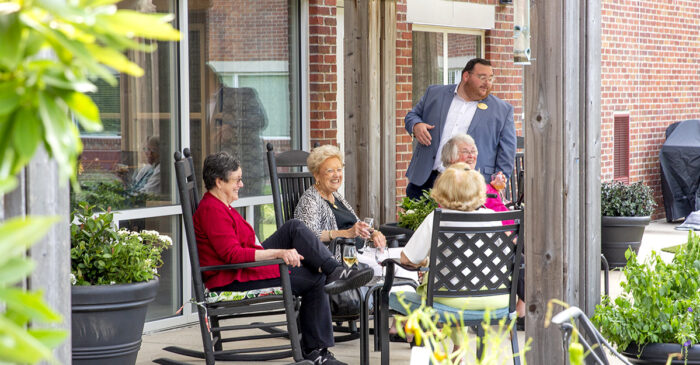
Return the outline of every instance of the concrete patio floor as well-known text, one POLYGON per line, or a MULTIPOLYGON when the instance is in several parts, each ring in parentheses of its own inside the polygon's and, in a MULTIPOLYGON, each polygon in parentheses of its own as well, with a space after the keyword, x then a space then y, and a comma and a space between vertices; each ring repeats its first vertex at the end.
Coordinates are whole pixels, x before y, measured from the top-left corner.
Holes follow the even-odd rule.
MULTIPOLYGON (((194 359, 169 353, 161 349, 166 346, 177 345, 201 351, 201 340, 198 326, 194 325, 165 331, 144 334, 141 349, 138 355, 137 364, 151 364, 153 360, 162 357, 186 362, 192 364, 204 364, 203 360, 194 359)), ((639 254, 640 259, 646 258, 652 250, 659 252, 664 257, 670 259, 673 255, 659 251, 663 248, 686 242, 687 232, 673 230, 680 223, 668 223, 664 220, 653 222, 646 228, 639 254)), ((359 364, 359 339, 353 341, 338 343, 332 350, 338 359, 353 365, 359 364)), ((410 360, 410 348, 408 344, 402 343, 391 343, 391 364, 408 364, 410 360)), ((612 297, 620 294, 620 283, 622 276, 621 271, 612 271, 610 277, 610 289, 612 297)), ((379 353, 370 351, 370 360, 372 364, 378 364, 380 360, 379 353)), ((272 364, 289 364, 292 359, 284 359, 265 362, 272 364)), ((504 357, 510 356, 511 350, 506 340, 503 350, 504 357)), ((518 332, 518 338, 522 349, 525 338, 524 332, 518 332)), ((622 364, 619 360, 611 359, 611 365, 622 364)), ((283 340, 277 340, 281 345, 283 340)))

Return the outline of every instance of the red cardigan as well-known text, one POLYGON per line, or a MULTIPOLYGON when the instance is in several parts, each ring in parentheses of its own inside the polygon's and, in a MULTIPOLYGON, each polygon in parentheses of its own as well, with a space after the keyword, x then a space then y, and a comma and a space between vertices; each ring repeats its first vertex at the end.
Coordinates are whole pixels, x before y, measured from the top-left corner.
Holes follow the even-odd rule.
MULTIPOLYGON (((255 233, 251 225, 234 209, 207 192, 203 197, 194 216, 194 223, 200 266, 209 266, 226 264, 251 262, 255 261, 255 251, 264 249, 261 245, 256 245, 255 233)), ((279 268, 275 265, 264 266, 237 270, 208 271, 203 274, 205 285, 209 289, 227 285, 235 281, 244 282, 279 277, 279 268)))

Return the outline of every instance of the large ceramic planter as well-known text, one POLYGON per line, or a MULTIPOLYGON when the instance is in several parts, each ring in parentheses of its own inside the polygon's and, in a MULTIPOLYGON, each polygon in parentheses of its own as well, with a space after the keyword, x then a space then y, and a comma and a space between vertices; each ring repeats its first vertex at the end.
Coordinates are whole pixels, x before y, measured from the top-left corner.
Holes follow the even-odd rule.
POLYGON ((83 286, 73 286, 71 291, 72 307, 72 364, 96 364, 111 365, 134 364, 141 344, 141 337, 145 320, 147 306, 155 298, 158 286, 158 279, 147 282, 115 285, 83 286))
POLYGON ((631 247, 636 254, 639 249, 645 228, 650 223, 650 216, 642 217, 611 217, 603 216, 601 223, 601 252, 606 258, 611 268, 622 267, 626 265, 625 251, 631 247))
MULTIPOLYGON (((680 353, 682 350, 682 346, 678 344, 658 343, 653 343, 645 345, 642 352, 638 358, 639 350, 637 344, 630 344, 626 350, 620 353, 628 358, 630 362, 634 364, 655 365, 665 365, 669 354, 674 353, 680 353)), ((700 347, 699 345, 688 347, 687 364, 684 359, 682 360, 674 359, 671 365, 680 365, 684 364, 691 365, 700 365, 700 347)))

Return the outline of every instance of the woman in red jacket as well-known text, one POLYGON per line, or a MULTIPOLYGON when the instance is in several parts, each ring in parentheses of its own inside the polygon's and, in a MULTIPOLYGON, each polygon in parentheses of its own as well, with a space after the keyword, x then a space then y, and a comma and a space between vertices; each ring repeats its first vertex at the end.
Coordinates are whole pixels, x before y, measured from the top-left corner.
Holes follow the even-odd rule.
MULTIPOLYGON (((299 315, 304 357, 317 363, 331 364, 342 364, 326 349, 334 345, 331 316, 327 293, 333 294, 362 286, 372 278, 373 269, 355 270, 347 269, 332 257, 329 251, 305 225, 297 220, 290 220, 261 244, 257 240, 252 227, 230 204, 239 198, 238 193, 243 186, 242 173, 239 160, 224 151, 209 156, 204 160, 203 177, 207 191, 204 195, 194 216, 194 222, 200 265, 205 266, 279 259, 283 259, 290 267, 291 286, 294 294, 302 297, 299 315)), ((280 286, 279 269, 275 265, 236 270, 209 272, 204 272, 205 286, 211 291, 243 291, 276 286, 280 286)))

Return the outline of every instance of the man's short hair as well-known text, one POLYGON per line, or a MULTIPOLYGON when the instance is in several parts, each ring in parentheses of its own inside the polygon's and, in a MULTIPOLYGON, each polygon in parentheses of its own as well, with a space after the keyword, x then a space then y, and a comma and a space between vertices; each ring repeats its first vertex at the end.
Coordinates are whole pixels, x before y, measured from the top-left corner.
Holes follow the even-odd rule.
POLYGON ((220 152, 207 156, 204 162, 203 170, 202 174, 206 190, 213 189, 216 185, 216 179, 218 178, 225 182, 228 182, 228 178, 231 173, 237 171, 240 167, 240 161, 235 157, 226 152, 220 152))
POLYGON ((470 60, 469 60, 462 71, 462 75, 466 72, 471 72, 474 68, 476 64, 480 64, 486 66, 492 66, 490 61, 482 58, 474 58, 470 60))

